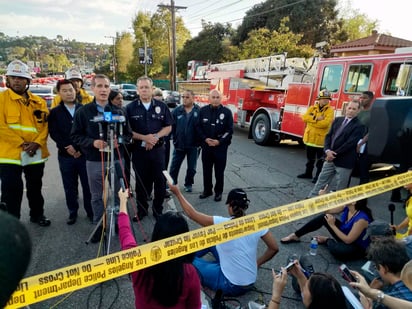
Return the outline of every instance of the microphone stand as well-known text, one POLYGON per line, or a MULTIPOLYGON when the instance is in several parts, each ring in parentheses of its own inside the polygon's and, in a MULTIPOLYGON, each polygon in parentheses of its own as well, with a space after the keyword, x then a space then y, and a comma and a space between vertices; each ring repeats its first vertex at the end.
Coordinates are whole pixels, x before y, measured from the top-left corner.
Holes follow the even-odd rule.
MULTIPOLYGON (((113 229, 115 226, 115 220, 119 211, 119 206, 116 207, 116 196, 117 192, 115 192, 115 153, 114 149, 115 131, 116 122, 109 121, 107 128, 108 132, 107 136, 109 140, 110 150, 110 162, 107 162, 110 173, 110 183, 109 196, 110 198, 108 203, 109 205, 101 218, 85 243, 88 244, 95 233, 100 226, 103 226, 103 233, 105 233, 107 226, 107 222, 109 222, 108 227, 108 234, 106 254, 110 254, 111 237, 114 236, 113 229), (106 220, 108 216, 109 220, 106 220)), ((103 138, 102 130, 102 126, 100 122, 99 123, 100 137, 103 138)), ((120 127, 123 123, 119 123, 120 127)))

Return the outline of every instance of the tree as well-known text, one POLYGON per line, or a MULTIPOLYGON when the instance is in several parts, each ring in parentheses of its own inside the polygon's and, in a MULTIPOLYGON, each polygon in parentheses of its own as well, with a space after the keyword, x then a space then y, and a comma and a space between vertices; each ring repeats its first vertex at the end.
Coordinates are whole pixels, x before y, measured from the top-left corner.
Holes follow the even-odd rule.
POLYGON ((225 50, 223 42, 233 34, 233 30, 230 24, 225 24, 218 23, 214 24, 202 22, 202 28, 197 37, 187 41, 186 42, 183 49, 179 54, 177 58, 177 63, 178 71, 184 76, 188 60, 206 60, 213 63, 218 63, 225 60, 224 53, 225 50))
POLYGON ((370 36, 373 30, 377 29, 379 24, 378 20, 371 19, 365 14, 360 13, 359 10, 353 9, 350 0, 340 8, 340 15, 343 21, 342 28, 348 35, 347 40, 354 40, 365 37, 370 36))
POLYGON ((251 31, 248 35, 248 39, 243 42, 240 47, 240 55, 241 59, 256 58, 276 54, 280 54, 286 52, 288 53, 288 57, 303 57, 308 58, 314 55, 314 51, 309 44, 299 44, 303 36, 302 34, 295 34, 289 31, 289 29, 286 24, 290 18, 286 17, 282 19, 278 32, 275 30, 271 31, 266 28, 263 28, 251 31))
POLYGON ((127 32, 124 32, 117 36, 116 44, 117 76, 118 80, 129 80, 127 72, 128 65, 132 62, 134 50, 133 49, 133 39, 131 34, 127 32))
POLYGON ((246 40, 250 31, 254 29, 266 28, 272 31, 279 28, 281 21, 283 17, 289 17, 290 21, 289 26, 291 32, 302 35, 301 44, 309 44, 314 47, 317 42, 325 41, 330 42, 337 39, 341 40, 345 38, 345 34, 342 28, 342 21, 338 17, 338 12, 335 8, 337 4, 337 0, 313 0, 309 1, 303 0, 267 0, 266 2, 255 6, 247 12, 242 23, 237 30, 237 34, 234 39, 234 43, 237 45, 246 40))
MULTIPOLYGON (((145 44, 145 36, 147 47, 152 49, 153 55, 153 64, 147 66, 149 76, 156 77, 166 77, 170 74, 168 70, 170 66, 170 52, 172 44, 171 17, 170 11, 166 8, 161 7, 152 15, 138 11, 138 13, 132 22, 135 35, 134 52, 133 59, 128 68, 129 76, 133 76, 133 79, 144 74, 144 65, 139 63, 139 56, 138 52, 139 48, 144 48, 145 44)), ((182 48, 185 42, 190 36, 190 31, 185 27, 181 17, 176 17, 176 45, 177 53, 182 48)))

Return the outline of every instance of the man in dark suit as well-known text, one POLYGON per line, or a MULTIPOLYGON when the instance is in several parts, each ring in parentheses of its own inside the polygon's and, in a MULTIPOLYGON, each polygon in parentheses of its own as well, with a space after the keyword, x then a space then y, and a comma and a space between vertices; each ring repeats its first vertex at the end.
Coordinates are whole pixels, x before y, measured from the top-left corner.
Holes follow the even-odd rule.
POLYGON ((325 188, 326 185, 330 185, 333 179, 336 178, 336 190, 344 189, 348 186, 351 174, 357 159, 357 142, 363 137, 364 127, 357 117, 360 110, 360 103, 357 101, 352 101, 346 106, 345 117, 338 117, 333 122, 331 128, 325 138, 325 161, 320 175, 314 187, 307 197, 317 196, 320 190, 325 188))

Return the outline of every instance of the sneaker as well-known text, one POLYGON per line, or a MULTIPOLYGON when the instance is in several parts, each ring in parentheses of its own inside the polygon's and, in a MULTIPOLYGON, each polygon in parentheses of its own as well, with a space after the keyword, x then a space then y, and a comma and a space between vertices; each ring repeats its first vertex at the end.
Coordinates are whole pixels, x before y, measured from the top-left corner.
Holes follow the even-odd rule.
POLYGON ((184 191, 187 192, 192 192, 192 186, 188 185, 190 186, 184 186, 184 191))

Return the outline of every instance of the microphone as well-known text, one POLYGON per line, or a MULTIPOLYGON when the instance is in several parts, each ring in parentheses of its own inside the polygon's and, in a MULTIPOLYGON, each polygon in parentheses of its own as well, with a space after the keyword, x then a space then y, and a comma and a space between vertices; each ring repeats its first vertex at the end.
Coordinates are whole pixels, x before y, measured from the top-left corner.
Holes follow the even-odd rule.
POLYGON ((4 308, 15 290, 20 288, 19 283, 26 271, 30 261, 32 247, 30 237, 26 228, 18 219, 3 211, 0 211, 0 283, 0 308, 4 308))
POLYGON ((125 187, 125 183, 123 177, 123 173, 119 162, 115 162, 115 169, 117 176, 119 179, 120 184, 123 192, 125 192, 126 188, 125 187))

